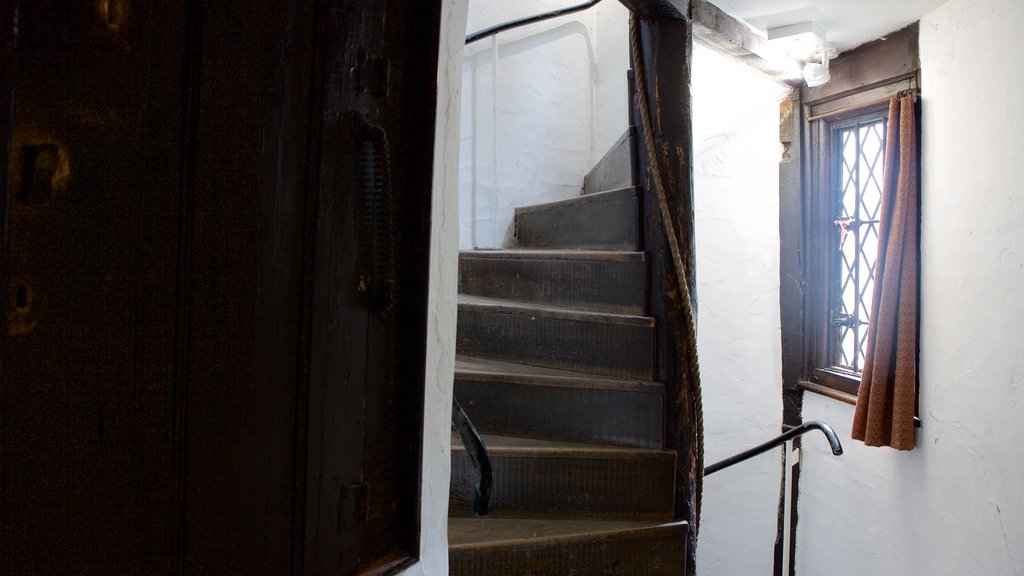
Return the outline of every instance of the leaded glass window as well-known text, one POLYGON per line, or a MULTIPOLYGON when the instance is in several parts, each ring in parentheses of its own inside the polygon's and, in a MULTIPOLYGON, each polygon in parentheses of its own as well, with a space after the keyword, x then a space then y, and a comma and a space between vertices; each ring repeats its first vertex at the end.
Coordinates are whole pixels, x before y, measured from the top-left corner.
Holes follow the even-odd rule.
POLYGON ((829 298, 830 325, 829 332, 829 363, 836 367, 859 373, 863 367, 869 318, 873 293, 879 235, 878 219, 881 205, 883 174, 885 162, 886 118, 876 116, 853 120, 833 126, 832 180, 833 184, 832 211, 834 232, 830 271, 831 288, 829 298))

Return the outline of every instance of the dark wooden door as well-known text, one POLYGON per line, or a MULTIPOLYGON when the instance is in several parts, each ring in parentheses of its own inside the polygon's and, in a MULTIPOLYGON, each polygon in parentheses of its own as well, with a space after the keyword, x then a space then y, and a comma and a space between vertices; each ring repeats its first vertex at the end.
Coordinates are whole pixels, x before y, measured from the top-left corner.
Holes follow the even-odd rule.
POLYGON ((347 0, 233 0, 170 2, 134 0, 0 0, 0 179, 4 187, 0 361, 0 574, 351 574, 384 564, 408 562, 417 555, 427 261, 439 2, 347 0))

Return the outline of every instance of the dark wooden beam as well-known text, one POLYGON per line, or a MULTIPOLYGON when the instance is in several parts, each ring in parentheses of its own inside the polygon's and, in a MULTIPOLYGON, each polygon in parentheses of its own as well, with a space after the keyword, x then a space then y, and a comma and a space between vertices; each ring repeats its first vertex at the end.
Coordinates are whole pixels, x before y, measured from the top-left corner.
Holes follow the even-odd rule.
POLYGON ((686 20, 689 18, 689 14, 691 2, 688 0, 620 0, 621 3, 643 20, 669 19, 686 20))
POLYGON ((802 78, 765 59, 761 55, 766 39, 743 22, 727 14, 719 8, 706 0, 690 0, 690 14, 693 24, 693 39, 710 47, 766 74, 781 83, 792 86, 802 85, 802 78))
MULTIPOLYGON (((804 365, 804 281, 802 257, 804 253, 803 198, 804 157, 803 152, 803 124, 800 90, 796 88, 780 105, 779 136, 783 151, 779 166, 780 222, 780 307, 781 311, 783 431, 802 424, 802 408, 803 392, 799 385, 804 365)), ((777 535, 774 552, 774 576, 790 576, 794 568, 791 562, 789 572, 783 575, 783 563, 786 521, 785 514, 785 484, 781 481, 778 506, 777 535)), ((791 504, 789 522, 789 557, 794 558, 797 516, 797 505, 800 470, 798 465, 793 468, 790 490, 791 504)))
MULTIPOLYGON (((920 67, 918 43, 920 24, 916 22, 904 28, 839 55, 830 65, 831 80, 819 87, 801 89, 801 98, 804 104, 812 107, 811 114, 828 113, 835 107, 864 104, 865 99, 858 100, 850 97, 889 84, 898 84, 905 80, 916 77, 920 67), (839 102, 833 107, 821 107, 828 102, 839 102)), ((866 101, 878 99, 879 95, 866 95, 866 101)), ((886 93, 880 95, 883 99, 891 94, 886 93)), ((901 85, 898 90, 908 86, 901 85)))
MULTIPOLYGON (((641 132, 638 137, 640 183, 644 192, 642 205, 644 249, 651 259, 648 278, 650 315, 656 318, 657 342, 657 378, 666 383, 666 446, 678 453, 675 483, 675 518, 687 520, 691 525, 686 574, 695 574, 696 535, 699 516, 699 497, 703 478, 702 441, 700 425, 701 409, 695 383, 688 378, 685 305, 672 257, 653 181, 654 170, 660 170, 669 206, 669 211, 691 290, 695 286, 694 267, 694 220, 692 174, 692 114, 690 84, 692 34, 690 21, 665 18, 639 21, 640 56, 646 71, 646 88, 656 160, 649 155, 641 132)), ((634 99, 634 117, 640 119, 640 103, 634 99)))

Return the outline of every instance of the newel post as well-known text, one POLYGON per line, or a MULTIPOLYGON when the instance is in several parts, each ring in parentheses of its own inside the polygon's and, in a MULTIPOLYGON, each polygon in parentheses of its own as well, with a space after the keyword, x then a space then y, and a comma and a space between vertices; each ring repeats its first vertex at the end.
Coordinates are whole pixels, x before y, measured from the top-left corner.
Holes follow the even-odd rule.
MULTIPOLYGON (((666 385, 666 447, 678 452, 675 487, 675 517, 690 522, 687 574, 695 574, 696 536, 699 520, 703 465, 702 410, 698 383, 687 378, 684 306, 652 179, 654 165, 660 170, 678 243, 695 307, 693 179, 692 174, 692 118, 690 84, 692 43, 692 27, 689 15, 689 2, 685 0, 619 0, 639 16, 640 52, 646 75, 647 94, 657 162, 648 157, 642 129, 638 126, 639 175, 643 194, 643 231, 645 249, 650 257, 649 299, 651 315, 657 319, 657 375, 666 385)), ((638 103, 634 96, 632 117, 639 119, 638 103)))

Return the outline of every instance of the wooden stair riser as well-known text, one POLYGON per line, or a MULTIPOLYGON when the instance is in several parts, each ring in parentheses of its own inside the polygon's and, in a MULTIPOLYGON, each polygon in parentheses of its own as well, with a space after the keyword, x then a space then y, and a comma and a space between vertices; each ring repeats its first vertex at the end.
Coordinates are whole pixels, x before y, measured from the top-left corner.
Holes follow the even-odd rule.
POLYGON ((470 253, 461 255, 459 265, 459 291, 465 294, 597 311, 625 314, 642 314, 646 312, 647 267, 643 260, 586 260, 523 258, 512 255, 505 258, 477 256, 470 253))
POLYGON ((568 575, 591 576, 680 576, 684 575, 687 526, 683 524, 671 524, 648 529, 619 531, 601 534, 531 539, 472 546, 453 546, 449 552, 450 575, 455 576, 564 576, 568 575))
POLYGON ((590 373, 652 380, 654 371, 654 325, 648 326, 603 322, 598 319, 573 319, 478 309, 469 309, 460 305, 458 313, 457 338, 457 350, 460 354, 590 373))
POLYGON ((597 164, 585 175, 582 194, 585 195, 624 188, 636 185, 637 181, 636 173, 638 169, 636 162, 636 157, 634 149, 636 127, 630 126, 627 130, 612 146, 597 164))
POLYGON ((516 209, 516 235, 518 246, 525 248, 628 250, 636 250, 640 246, 639 203, 635 189, 625 189, 620 191, 604 192, 544 205, 516 209))
POLYGON ((468 380, 456 378, 455 393, 480 433, 572 442, 655 449, 662 448, 664 394, 660 388, 652 385, 641 391, 588 388, 581 386, 550 386, 501 382, 468 380))
MULTIPOLYGON (((575 517, 667 520, 672 517, 673 503, 674 453, 668 452, 622 452, 611 455, 598 451, 550 452, 524 450, 512 453, 491 449, 490 454, 494 475, 490 513, 496 517, 537 517, 545 515, 561 518, 575 517)), ((472 464, 464 449, 453 446, 450 504, 450 516, 471 516, 476 476, 472 464)))

